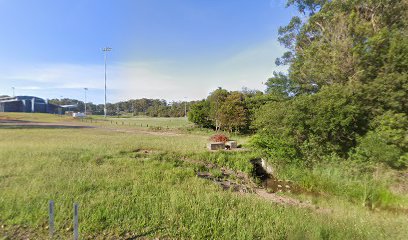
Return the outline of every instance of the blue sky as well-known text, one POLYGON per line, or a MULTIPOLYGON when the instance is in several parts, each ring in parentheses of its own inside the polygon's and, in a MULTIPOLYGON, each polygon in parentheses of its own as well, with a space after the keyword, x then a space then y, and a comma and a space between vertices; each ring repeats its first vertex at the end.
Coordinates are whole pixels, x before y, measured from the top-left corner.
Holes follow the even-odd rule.
POLYGON ((279 26, 287 24, 291 16, 295 14, 295 10, 284 8, 284 0, 105 0, 0 0, 0 94, 12 95, 11 87, 15 87, 17 95, 33 95, 45 98, 56 98, 65 97, 82 99, 85 86, 89 88, 88 92, 89 100, 96 103, 103 103, 103 88, 104 72, 102 47, 109 46, 114 50, 108 54, 108 101, 112 102, 134 98, 159 98, 171 101, 200 99, 219 86, 231 90, 238 90, 243 87, 264 90, 262 83, 269 77, 274 70, 285 70, 274 65, 275 58, 280 56, 284 50, 277 42, 277 31, 279 26))

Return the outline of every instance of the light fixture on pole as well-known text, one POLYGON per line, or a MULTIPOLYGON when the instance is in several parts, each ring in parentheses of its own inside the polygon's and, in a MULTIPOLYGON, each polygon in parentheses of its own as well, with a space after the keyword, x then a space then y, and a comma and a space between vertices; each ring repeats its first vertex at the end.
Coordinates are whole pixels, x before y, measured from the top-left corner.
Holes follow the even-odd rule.
POLYGON ((13 93, 12 97, 15 97, 15 87, 12 87, 12 93, 13 93))
POLYGON ((186 97, 184 97, 184 104, 185 110, 184 108, 185 112, 185 118, 187 118, 187 110, 186 106, 187 102, 186 97))
POLYGON ((84 114, 87 115, 87 92, 88 88, 84 88, 85 94, 84 109, 84 114))
POLYGON ((104 52, 105 73, 105 82, 104 87, 105 91, 104 102, 104 115, 105 119, 107 115, 106 100, 107 100, 106 89, 107 73, 106 74, 107 64, 107 52, 111 51, 113 49, 109 47, 106 47, 101 50, 104 52))

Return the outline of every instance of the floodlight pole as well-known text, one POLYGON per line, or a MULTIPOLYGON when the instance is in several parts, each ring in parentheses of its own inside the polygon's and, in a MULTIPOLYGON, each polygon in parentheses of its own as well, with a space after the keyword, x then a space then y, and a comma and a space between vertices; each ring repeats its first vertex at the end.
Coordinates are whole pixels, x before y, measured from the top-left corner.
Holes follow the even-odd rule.
POLYGON ((105 77, 104 88, 105 92, 104 99, 104 116, 106 119, 107 113, 106 102, 107 98, 106 87, 107 75, 106 71, 107 67, 107 52, 111 51, 113 49, 109 47, 106 47, 101 50, 104 52, 104 59, 105 73, 105 77))
POLYGON ((12 87, 13 98, 14 96, 15 98, 15 87, 12 87))
POLYGON ((86 116, 87 112, 87 92, 88 88, 84 88, 85 94, 84 109, 84 113, 86 116))
POLYGON ((187 118, 187 110, 186 105, 187 101, 186 103, 186 97, 184 97, 184 104, 185 110, 184 108, 185 112, 185 118, 187 118))

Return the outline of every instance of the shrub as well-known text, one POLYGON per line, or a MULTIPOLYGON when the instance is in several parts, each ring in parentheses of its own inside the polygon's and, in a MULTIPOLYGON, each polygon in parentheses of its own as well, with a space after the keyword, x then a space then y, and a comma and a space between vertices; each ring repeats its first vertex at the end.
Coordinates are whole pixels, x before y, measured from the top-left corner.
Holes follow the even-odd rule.
POLYGON ((341 85, 335 85, 322 88, 318 93, 311 95, 301 95, 286 101, 268 103, 263 106, 256 112, 255 119, 253 126, 257 131, 257 139, 253 140, 254 145, 268 154, 270 158, 277 158, 280 160, 287 161, 296 158, 300 159, 311 164, 320 161, 325 157, 334 153, 340 156, 345 157, 350 148, 355 147, 355 140, 358 135, 364 132, 367 125, 364 113, 353 95, 352 89, 341 85))
POLYGON ((229 139, 226 135, 222 134, 218 134, 211 136, 209 140, 213 142, 222 142, 224 143, 228 141, 229 139))
POLYGON ((209 102, 205 101, 200 101, 191 105, 188 115, 188 119, 195 124, 200 127, 209 128, 213 127, 213 125, 209 114, 210 112, 210 106, 209 102))
POLYGON ((263 134, 256 134, 251 138, 250 143, 253 147, 260 148, 265 155, 272 160, 278 160, 281 162, 292 162, 297 160, 297 153, 294 144, 290 143, 290 139, 285 137, 277 136, 270 136, 263 134))
POLYGON ((408 122, 405 114, 401 113, 386 112, 386 113, 375 118, 372 122, 371 127, 374 128, 362 137, 358 139, 358 146, 354 149, 350 155, 350 158, 361 162, 384 163, 394 168, 405 168, 408 164, 406 153, 408 149, 408 142, 406 139, 408 132, 406 126, 408 126, 408 122))

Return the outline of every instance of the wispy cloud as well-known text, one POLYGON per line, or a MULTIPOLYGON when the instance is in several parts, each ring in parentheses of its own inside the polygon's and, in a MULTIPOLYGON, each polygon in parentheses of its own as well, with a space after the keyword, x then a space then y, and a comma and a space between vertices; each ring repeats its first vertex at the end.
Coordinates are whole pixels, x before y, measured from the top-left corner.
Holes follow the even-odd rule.
MULTIPOLYGON (((245 86, 251 88, 264 90, 262 83, 275 71, 287 71, 284 67, 275 67, 274 62, 275 58, 280 56, 284 50, 275 41, 266 41, 243 50, 223 59, 213 62, 209 61, 203 66, 194 66, 188 62, 168 62, 160 61, 144 62, 136 61, 132 62, 112 63, 108 64, 108 79, 109 101, 116 101, 134 98, 161 98, 169 100, 182 100, 185 96, 189 99, 198 99, 206 97, 209 92, 220 86, 230 90, 238 90, 245 86)), ((94 102, 102 102, 104 85, 104 66, 89 64, 41 64, 34 66, 19 66, 13 69, 4 70, 0 78, 0 90, 15 86, 17 90, 24 90, 25 94, 36 94, 41 90, 44 95, 53 95, 49 98, 63 96, 66 97, 75 97, 82 96, 82 91, 85 87, 94 92, 94 102)))
POLYGON ((21 90, 39 90, 43 89, 43 88, 36 86, 23 86, 18 88, 21 90))
POLYGON ((98 88, 103 85, 99 83, 101 78, 103 81, 103 67, 96 65, 87 65, 65 64, 41 64, 43 65, 29 66, 19 66, 13 69, 10 69, 3 74, 2 78, 9 81, 12 81, 18 84, 20 82, 32 82, 41 85, 46 85, 47 87, 66 88, 74 88, 86 86, 98 88))
MULTIPOLYGON (((104 66, 96 65, 56 64, 45 64, 29 67, 19 66, 14 69, 10 69, 1 76, 0 84, 0 88, 7 88, 14 86, 19 90, 24 90, 24 93, 29 93, 29 90, 34 90, 32 94, 36 94, 35 90, 47 90, 51 91, 57 89, 79 89, 88 88, 94 90, 100 90, 104 89, 104 66)), ((108 66, 107 73, 108 79, 107 83, 108 89, 113 95, 109 96, 111 101, 116 101, 125 99, 146 97, 153 98, 176 99, 179 88, 176 76, 165 75, 159 67, 164 64, 160 62, 127 62, 125 63, 113 63, 108 66)), ((102 97, 97 100, 101 101, 102 97)))
POLYGON ((243 86, 256 89, 263 89, 264 87, 263 83, 271 76, 273 71, 279 71, 286 72, 288 67, 279 67, 275 65, 275 59, 283 54, 284 50, 276 41, 267 41, 262 43, 249 47, 231 56, 218 64, 215 74, 217 79, 222 79, 224 80, 218 84, 220 86, 236 90, 241 89, 243 86))

